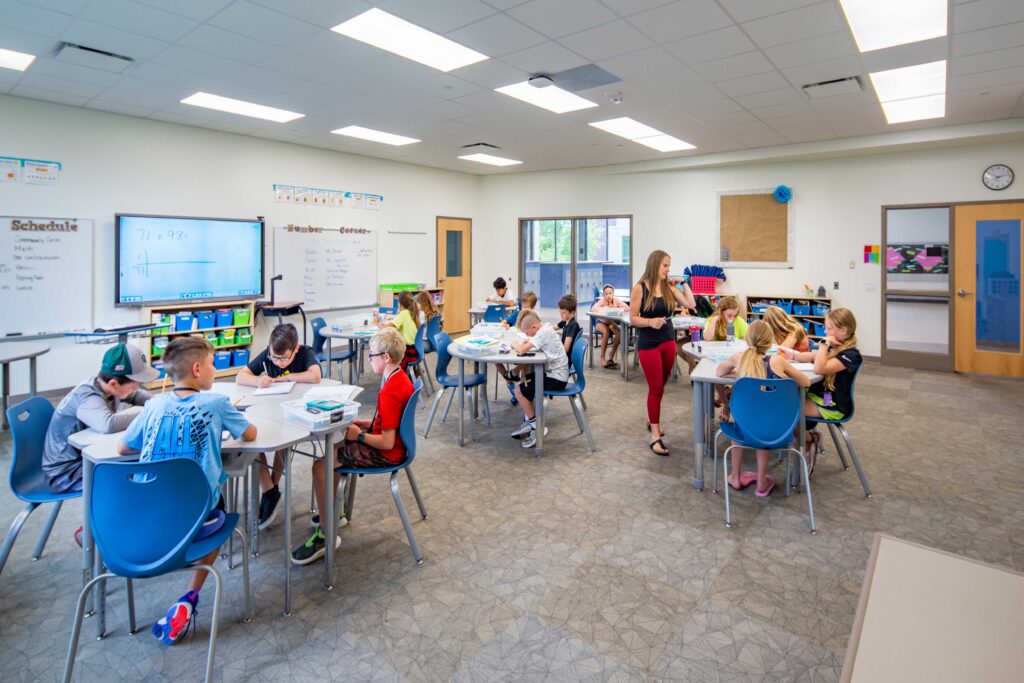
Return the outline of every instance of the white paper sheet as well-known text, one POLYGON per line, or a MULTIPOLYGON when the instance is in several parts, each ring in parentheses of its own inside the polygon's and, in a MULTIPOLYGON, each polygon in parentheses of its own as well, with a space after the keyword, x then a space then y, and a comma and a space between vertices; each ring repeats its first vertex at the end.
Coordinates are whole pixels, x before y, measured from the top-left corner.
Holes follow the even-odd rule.
POLYGON ((297 382, 276 382, 264 388, 259 388, 253 391, 252 395, 257 396, 287 394, 291 392, 297 382))

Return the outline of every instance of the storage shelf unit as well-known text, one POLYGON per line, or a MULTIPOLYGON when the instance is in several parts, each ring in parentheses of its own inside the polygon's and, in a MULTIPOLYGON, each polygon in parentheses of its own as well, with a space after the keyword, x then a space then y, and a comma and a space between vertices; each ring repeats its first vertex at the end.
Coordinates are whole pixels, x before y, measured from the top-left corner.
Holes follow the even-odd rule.
POLYGON ((389 307, 397 309, 398 301, 397 302, 399 291, 409 291, 415 295, 420 291, 426 291, 433 297, 435 306, 442 311, 443 318, 444 294, 444 288, 411 288, 403 290, 380 289, 378 293, 378 304, 382 307, 389 307))
MULTIPOLYGON (((170 316, 169 332, 154 332, 149 340, 149 354, 153 362, 157 364, 161 362, 162 352, 156 354, 155 339, 163 337, 172 338, 187 335, 199 335, 226 330, 254 329, 255 315, 255 303, 252 299, 223 302, 203 302, 179 303, 142 308, 143 321, 149 322, 161 320, 158 316, 170 316), (175 315, 184 312, 215 311, 219 309, 246 309, 248 313, 248 322, 240 325, 216 326, 207 328, 182 331, 175 331, 175 315)), ((237 342, 223 345, 214 345, 215 351, 224 350, 236 350, 250 348, 252 344, 251 337, 249 342, 241 343, 237 342)), ((216 370, 216 378, 235 376, 243 365, 216 370)), ((165 382, 162 377, 147 385, 147 388, 161 387, 165 382)))
MULTIPOLYGON (((748 295, 746 299, 747 315, 748 320, 760 319, 764 314, 753 312, 753 304, 765 304, 774 305, 780 302, 790 302, 794 307, 802 305, 809 306, 811 311, 814 312, 814 306, 827 306, 830 311, 832 307, 832 297, 802 296, 777 296, 748 295)), ((806 323, 814 323, 824 325, 825 316, 819 315, 797 313, 790 311, 791 316, 802 324, 808 332, 808 338, 820 340, 825 337, 815 333, 813 324, 809 325, 806 323)))

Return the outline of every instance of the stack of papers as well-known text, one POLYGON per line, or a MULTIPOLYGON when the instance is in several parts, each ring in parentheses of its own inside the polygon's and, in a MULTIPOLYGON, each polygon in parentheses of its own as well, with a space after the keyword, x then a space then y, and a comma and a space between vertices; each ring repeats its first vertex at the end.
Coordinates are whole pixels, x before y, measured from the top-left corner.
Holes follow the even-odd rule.
POLYGON ((290 393, 297 382, 291 381, 273 383, 264 388, 258 388, 252 392, 252 396, 260 396, 286 394, 290 393))
POLYGON ((805 372, 813 372, 814 365, 813 362, 793 362, 792 364, 794 368, 800 371, 805 372))

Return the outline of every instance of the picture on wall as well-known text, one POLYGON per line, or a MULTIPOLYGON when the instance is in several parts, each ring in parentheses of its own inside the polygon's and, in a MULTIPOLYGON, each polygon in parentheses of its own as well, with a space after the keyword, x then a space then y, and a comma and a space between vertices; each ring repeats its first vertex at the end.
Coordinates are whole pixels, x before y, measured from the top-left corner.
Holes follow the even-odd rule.
POLYGON ((948 257, 949 245, 945 243, 925 244, 890 244, 887 248, 887 273, 916 274, 949 274, 949 264, 948 257))

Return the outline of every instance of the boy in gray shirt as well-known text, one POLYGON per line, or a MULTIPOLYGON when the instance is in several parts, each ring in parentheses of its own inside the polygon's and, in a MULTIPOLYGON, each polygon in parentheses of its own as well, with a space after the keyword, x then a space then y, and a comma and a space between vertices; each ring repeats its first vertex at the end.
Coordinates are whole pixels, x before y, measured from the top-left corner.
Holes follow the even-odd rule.
POLYGON ((81 491, 82 485, 82 454, 68 443, 68 436, 89 427, 103 434, 124 431, 138 414, 136 410, 114 412, 117 402, 140 406, 152 397, 148 392, 140 388, 139 383, 153 381, 160 374, 147 363, 146 356, 134 345, 117 344, 105 353, 99 374, 79 384, 57 405, 46 435, 41 466, 53 492, 81 491))

